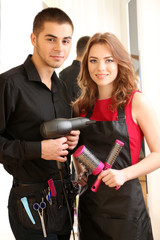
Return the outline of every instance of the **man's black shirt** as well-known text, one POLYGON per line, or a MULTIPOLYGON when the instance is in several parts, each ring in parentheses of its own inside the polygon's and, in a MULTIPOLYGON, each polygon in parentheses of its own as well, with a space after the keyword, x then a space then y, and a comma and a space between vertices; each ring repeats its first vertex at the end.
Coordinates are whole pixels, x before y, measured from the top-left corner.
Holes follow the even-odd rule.
POLYGON ((41 142, 42 138, 40 132, 40 125, 44 122, 56 118, 71 118, 71 108, 68 102, 66 94, 66 90, 58 78, 55 71, 52 76, 52 92, 42 83, 39 75, 31 59, 30 55, 23 64, 0 75, 0 161, 8 172, 13 175, 15 179, 25 182, 41 182, 47 180, 50 176, 58 178, 58 174, 57 170, 56 161, 52 161, 41 159, 41 142))

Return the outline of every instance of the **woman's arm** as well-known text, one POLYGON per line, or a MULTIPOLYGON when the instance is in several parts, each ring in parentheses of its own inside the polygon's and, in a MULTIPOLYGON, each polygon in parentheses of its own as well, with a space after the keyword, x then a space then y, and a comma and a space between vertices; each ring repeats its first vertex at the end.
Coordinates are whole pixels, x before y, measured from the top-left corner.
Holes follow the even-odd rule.
POLYGON ((116 170, 112 169, 103 171, 98 177, 98 179, 102 179, 105 183, 107 185, 110 187, 114 187, 117 186, 122 185, 127 181, 147 174, 152 172, 160 167, 160 125, 158 119, 152 106, 148 99, 141 93, 137 92, 134 96, 133 98, 132 105, 132 114, 134 121, 138 124, 142 131, 144 135, 146 141, 149 148, 150 152, 146 157, 136 164, 121 170, 116 170))

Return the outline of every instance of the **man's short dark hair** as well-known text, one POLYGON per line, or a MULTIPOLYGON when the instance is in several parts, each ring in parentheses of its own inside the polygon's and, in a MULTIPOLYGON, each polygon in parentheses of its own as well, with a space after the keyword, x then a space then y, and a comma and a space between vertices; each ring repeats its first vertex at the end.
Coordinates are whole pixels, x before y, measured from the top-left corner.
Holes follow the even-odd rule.
POLYGON ((77 42, 76 48, 77 54, 78 57, 82 57, 84 53, 87 46, 87 44, 90 38, 89 36, 84 36, 80 38, 79 39, 77 42))
POLYGON ((33 33, 38 36, 41 31, 43 31, 44 23, 47 22, 55 22, 61 24, 67 23, 71 25, 71 26, 74 31, 74 27, 72 21, 68 15, 63 11, 61 9, 57 8, 50 7, 50 8, 43 9, 43 10, 36 15, 33 24, 33 33))

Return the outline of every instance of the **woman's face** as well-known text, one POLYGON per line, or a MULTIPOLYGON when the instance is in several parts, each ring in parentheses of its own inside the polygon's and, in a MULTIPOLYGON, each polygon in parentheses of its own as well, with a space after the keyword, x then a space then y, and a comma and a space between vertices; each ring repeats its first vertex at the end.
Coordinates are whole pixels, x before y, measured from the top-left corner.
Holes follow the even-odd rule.
POLYGON ((102 88, 110 88, 111 92, 113 87, 113 82, 116 78, 118 73, 118 65, 116 61, 114 59, 112 55, 111 51, 108 46, 102 43, 102 44, 96 43, 98 44, 95 44, 91 47, 88 58, 88 67, 90 76, 92 79, 97 85, 99 90, 102 88))

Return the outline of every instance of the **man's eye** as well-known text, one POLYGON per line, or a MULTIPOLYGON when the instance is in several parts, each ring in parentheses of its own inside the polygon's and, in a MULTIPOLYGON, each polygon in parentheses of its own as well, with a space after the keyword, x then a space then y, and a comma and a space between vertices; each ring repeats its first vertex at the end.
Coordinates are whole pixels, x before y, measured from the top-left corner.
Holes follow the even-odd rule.
POLYGON ((55 40, 52 38, 51 38, 46 39, 50 42, 54 42, 55 40))
POLYGON ((65 44, 69 44, 71 42, 68 40, 63 40, 64 45, 65 44))
POLYGON ((46 38, 46 41, 51 42, 55 42, 55 39, 53 38, 46 38))

